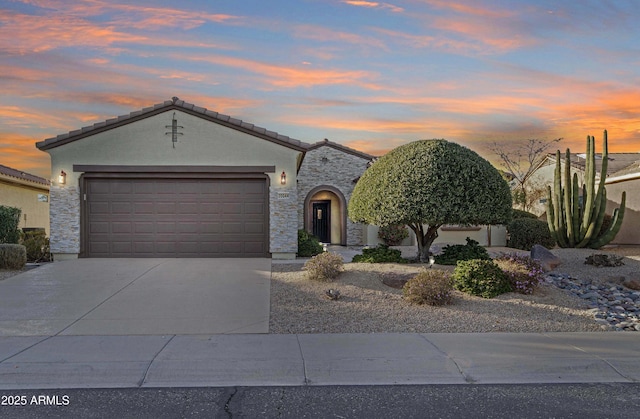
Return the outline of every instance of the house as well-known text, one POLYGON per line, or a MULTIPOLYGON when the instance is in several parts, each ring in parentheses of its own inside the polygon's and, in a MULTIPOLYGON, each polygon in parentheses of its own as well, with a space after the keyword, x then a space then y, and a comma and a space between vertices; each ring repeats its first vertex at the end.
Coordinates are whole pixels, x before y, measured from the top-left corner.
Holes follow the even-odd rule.
MULTIPOLYGON (((607 192, 607 213, 611 215, 614 209, 620 207, 622 191, 626 191, 626 209, 621 230, 610 244, 625 245, 640 245, 640 196, 640 153, 609 153, 605 184, 607 192)), ((554 174, 556 163, 556 154, 549 154, 536 172, 545 185, 553 185, 554 174)), ((584 182, 586 154, 571 153, 571 176, 577 172, 580 183, 584 182)), ((602 175, 601 171, 602 165, 602 154, 596 154, 596 181, 598 182, 602 175)), ((564 155, 562 155, 561 167, 564 171, 564 155)), ((546 199, 540 204, 545 205, 546 199)))
POLYGON ((0 205, 5 206, 20 208, 21 210, 20 228, 29 228, 44 229, 47 234, 49 233, 49 194, 50 182, 46 179, 15 169, 0 164, 0 205))
MULTIPOLYGON (((297 229, 306 229, 326 243, 354 246, 378 243, 377 227, 353 223, 347 217, 347 206, 357 180, 376 157, 328 140, 308 144, 237 119, 190 104, 175 97, 160 104, 38 142, 36 147, 50 154, 53 177, 50 196, 51 228, 51 250, 56 260, 79 257, 270 257, 282 259, 294 258, 297 251, 297 229)), ((461 238, 441 237, 441 241, 463 243, 468 231, 461 238)), ((486 237, 485 228, 474 228, 474 234, 486 237)))

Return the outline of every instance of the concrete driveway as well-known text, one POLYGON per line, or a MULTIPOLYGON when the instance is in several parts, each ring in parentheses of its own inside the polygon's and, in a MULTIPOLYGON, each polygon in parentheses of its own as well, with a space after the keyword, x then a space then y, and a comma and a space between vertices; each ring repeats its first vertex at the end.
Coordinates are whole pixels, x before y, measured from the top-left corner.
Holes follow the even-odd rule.
POLYGON ((40 267, 0 282, 0 336, 105 335, 173 335, 239 333, 268 333, 270 298, 271 259, 81 259, 58 262, 40 267))

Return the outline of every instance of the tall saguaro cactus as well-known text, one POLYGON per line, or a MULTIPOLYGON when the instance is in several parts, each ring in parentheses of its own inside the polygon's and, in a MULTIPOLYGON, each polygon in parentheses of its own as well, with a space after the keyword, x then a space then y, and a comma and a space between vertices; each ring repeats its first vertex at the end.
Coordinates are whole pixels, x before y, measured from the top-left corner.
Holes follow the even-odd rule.
POLYGON ((596 249, 601 247, 613 240, 620 229, 625 212, 626 192, 622 192, 621 205, 613 211, 612 223, 606 231, 600 232, 604 220, 607 202, 605 184, 608 162, 608 147, 607 130, 604 131, 602 163, 600 180, 596 190, 595 140, 594 136, 587 136, 587 149, 584 182, 580 188, 576 172, 571 180, 570 170, 571 166, 570 152, 567 148, 564 163, 564 172, 561 167, 561 155, 559 149, 556 153, 556 166, 554 176, 554 187, 548 186, 547 213, 547 221, 552 236, 560 247, 580 248, 587 247, 596 249), (579 202, 582 195, 582 204, 579 202))

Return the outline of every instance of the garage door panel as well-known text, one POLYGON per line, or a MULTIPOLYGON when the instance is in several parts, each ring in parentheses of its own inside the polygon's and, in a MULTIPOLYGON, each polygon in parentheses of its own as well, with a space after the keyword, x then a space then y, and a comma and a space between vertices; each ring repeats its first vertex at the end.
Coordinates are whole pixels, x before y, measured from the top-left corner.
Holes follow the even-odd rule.
POLYGON ((268 255, 268 210, 266 181, 262 179, 88 179, 86 185, 88 196, 86 220, 85 251, 86 256, 103 257, 224 257, 235 256, 262 257, 268 255))

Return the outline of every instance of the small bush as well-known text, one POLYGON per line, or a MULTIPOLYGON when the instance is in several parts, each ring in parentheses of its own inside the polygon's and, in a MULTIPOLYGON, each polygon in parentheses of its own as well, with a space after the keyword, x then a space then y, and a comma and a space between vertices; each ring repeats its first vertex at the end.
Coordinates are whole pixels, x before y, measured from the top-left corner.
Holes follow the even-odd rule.
POLYGON ((18 227, 20 221, 21 211, 19 208, 4 206, 0 205, 0 243, 19 244, 20 234, 18 227))
POLYGON ((47 262, 51 261, 50 245, 49 241, 44 230, 36 230, 23 233, 21 240, 21 244, 25 246, 27 254, 27 262, 47 262))
POLYGON ((525 250, 531 250, 532 245, 539 244, 548 248, 553 248, 555 244, 550 232, 546 221, 542 221, 537 219, 522 218, 516 219, 510 222, 507 227, 509 238, 507 242, 507 246, 513 248, 525 250))
POLYGON ((302 257, 311 257, 323 253, 323 247, 320 243, 318 239, 304 230, 298 230, 298 249, 297 256, 302 257))
POLYGON ((406 259, 402 258, 400 250, 395 249, 391 249, 386 245, 381 244, 374 248, 363 248, 363 255, 355 255, 351 262, 374 263, 407 263, 406 259))
POLYGON ((26 249, 23 245, 15 244, 0 244, 0 269, 15 270, 19 270, 23 269, 26 263, 27 259, 26 253, 26 249))
POLYGON ((453 283, 449 273, 441 270, 429 269, 419 273, 418 275, 408 281, 403 288, 403 294, 405 299, 411 303, 416 304, 426 304, 434 306, 450 304, 452 300, 453 283))
POLYGON ((526 218, 531 219, 535 219, 539 218, 534 214, 526 211, 516 209, 512 209, 512 220, 526 218))
POLYGON ((513 292, 524 294, 532 294, 535 289, 544 279, 544 272, 539 263, 528 256, 512 254, 510 255, 504 255, 497 258, 494 261, 507 276, 510 282, 513 292))
POLYGON ((304 264, 304 269, 307 270, 307 275, 309 279, 314 280, 328 282, 336 278, 343 269, 343 259, 339 254, 332 252, 324 252, 315 256, 314 256, 304 264))
POLYGON ((383 240, 386 245, 391 246, 395 246, 400 244, 409 234, 405 225, 387 225, 379 228, 378 237, 383 240))
POLYGON ((448 245, 443 248, 443 253, 439 255, 435 256, 435 263, 442 265, 455 265, 457 261, 479 259, 488 260, 490 257, 487 251, 484 247, 480 246, 478 242, 468 237, 466 238, 467 244, 463 245, 448 245))
POLYGON ((511 284, 505 273, 491 260, 481 260, 459 261, 452 275, 455 288, 461 291, 469 294, 486 298, 492 298, 498 295, 511 291, 511 284))

